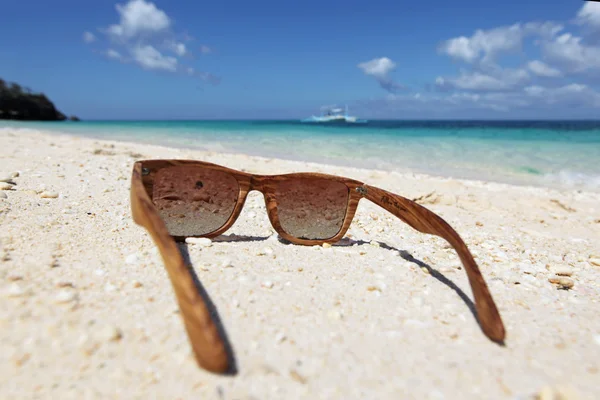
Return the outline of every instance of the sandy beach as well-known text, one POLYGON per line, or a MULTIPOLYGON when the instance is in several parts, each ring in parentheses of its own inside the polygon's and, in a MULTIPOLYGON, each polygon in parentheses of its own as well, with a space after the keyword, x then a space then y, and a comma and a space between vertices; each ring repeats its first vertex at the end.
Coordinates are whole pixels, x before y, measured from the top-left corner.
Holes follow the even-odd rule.
POLYGON ((14 183, 0 183, 0 345, 0 398, 10 399, 404 399, 600 399, 600 194, 395 173, 92 139, 36 131, 0 128, 0 178, 14 183), (268 220, 262 195, 252 192, 235 226, 209 245, 181 245, 217 310, 234 353, 237 374, 224 376, 207 373, 196 366, 163 263, 147 232, 132 222, 129 199, 131 169, 135 160, 157 158, 197 159, 256 173, 270 174, 302 171, 325 172, 353 178, 415 200, 443 217, 462 236, 478 262, 507 328, 505 347, 491 342, 481 331, 472 310, 472 296, 467 277, 455 252, 441 239, 419 233, 367 200, 362 200, 346 239, 330 248, 291 245, 279 241, 268 220))

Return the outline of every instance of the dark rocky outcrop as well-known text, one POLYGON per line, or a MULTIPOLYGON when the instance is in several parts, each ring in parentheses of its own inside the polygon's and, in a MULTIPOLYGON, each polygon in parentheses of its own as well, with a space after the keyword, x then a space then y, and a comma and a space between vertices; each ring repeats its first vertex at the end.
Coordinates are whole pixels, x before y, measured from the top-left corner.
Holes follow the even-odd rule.
POLYGON ((62 121, 68 119, 65 115, 56 109, 55 105, 42 93, 33 93, 30 89, 22 88, 19 84, 13 83, 8 83, 0 78, 0 119, 50 121, 62 121))

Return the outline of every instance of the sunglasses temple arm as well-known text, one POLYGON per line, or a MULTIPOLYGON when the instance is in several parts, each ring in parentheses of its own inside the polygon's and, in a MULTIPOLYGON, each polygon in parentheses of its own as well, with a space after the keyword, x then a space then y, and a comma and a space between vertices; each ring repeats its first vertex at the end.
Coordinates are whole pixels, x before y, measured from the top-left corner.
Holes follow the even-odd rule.
POLYGON ((499 313, 483 277, 472 255, 464 242, 455 230, 444 220, 439 216, 426 208, 406 198, 375 187, 364 185, 366 192, 363 196, 391 213, 418 231, 424 233, 438 236, 446 240, 455 250, 460 258, 467 273, 475 301, 475 305, 481 328, 488 338, 496 342, 502 343, 505 338, 505 328, 499 313))
POLYGON ((131 199, 132 216, 135 223, 147 229, 159 250, 175 293, 187 333, 198 365, 206 370, 217 373, 225 373, 229 368, 229 362, 225 345, 213 320, 206 303, 200 294, 193 276, 177 245, 168 232, 167 228, 155 209, 140 180, 136 181, 135 176, 132 180, 131 199))

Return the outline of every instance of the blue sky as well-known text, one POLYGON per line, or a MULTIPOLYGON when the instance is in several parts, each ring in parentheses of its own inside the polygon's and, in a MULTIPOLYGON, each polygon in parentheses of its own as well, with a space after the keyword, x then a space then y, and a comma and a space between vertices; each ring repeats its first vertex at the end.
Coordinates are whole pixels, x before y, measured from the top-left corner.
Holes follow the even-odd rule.
POLYGON ((300 118, 316 112, 322 104, 349 104, 352 113, 367 118, 599 118, 600 112, 600 3, 559 1, 410 1, 242 1, 200 2, 172 0, 73 1, 20 0, 3 3, 0 30, 0 77, 46 93, 63 112, 89 119, 300 118))

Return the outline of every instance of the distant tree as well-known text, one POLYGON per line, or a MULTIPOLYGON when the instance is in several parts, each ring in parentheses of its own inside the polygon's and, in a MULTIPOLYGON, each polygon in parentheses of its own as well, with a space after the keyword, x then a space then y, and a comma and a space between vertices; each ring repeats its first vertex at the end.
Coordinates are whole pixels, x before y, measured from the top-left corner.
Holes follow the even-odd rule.
POLYGON ((18 83, 12 82, 10 85, 10 90, 13 95, 19 95, 23 94, 22 88, 18 83))
POLYGON ((14 82, 10 82, 0 79, 0 119, 35 120, 48 121, 65 120, 67 117, 55 108, 54 104, 42 93, 35 93, 30 88, 22 86, 14 82))

